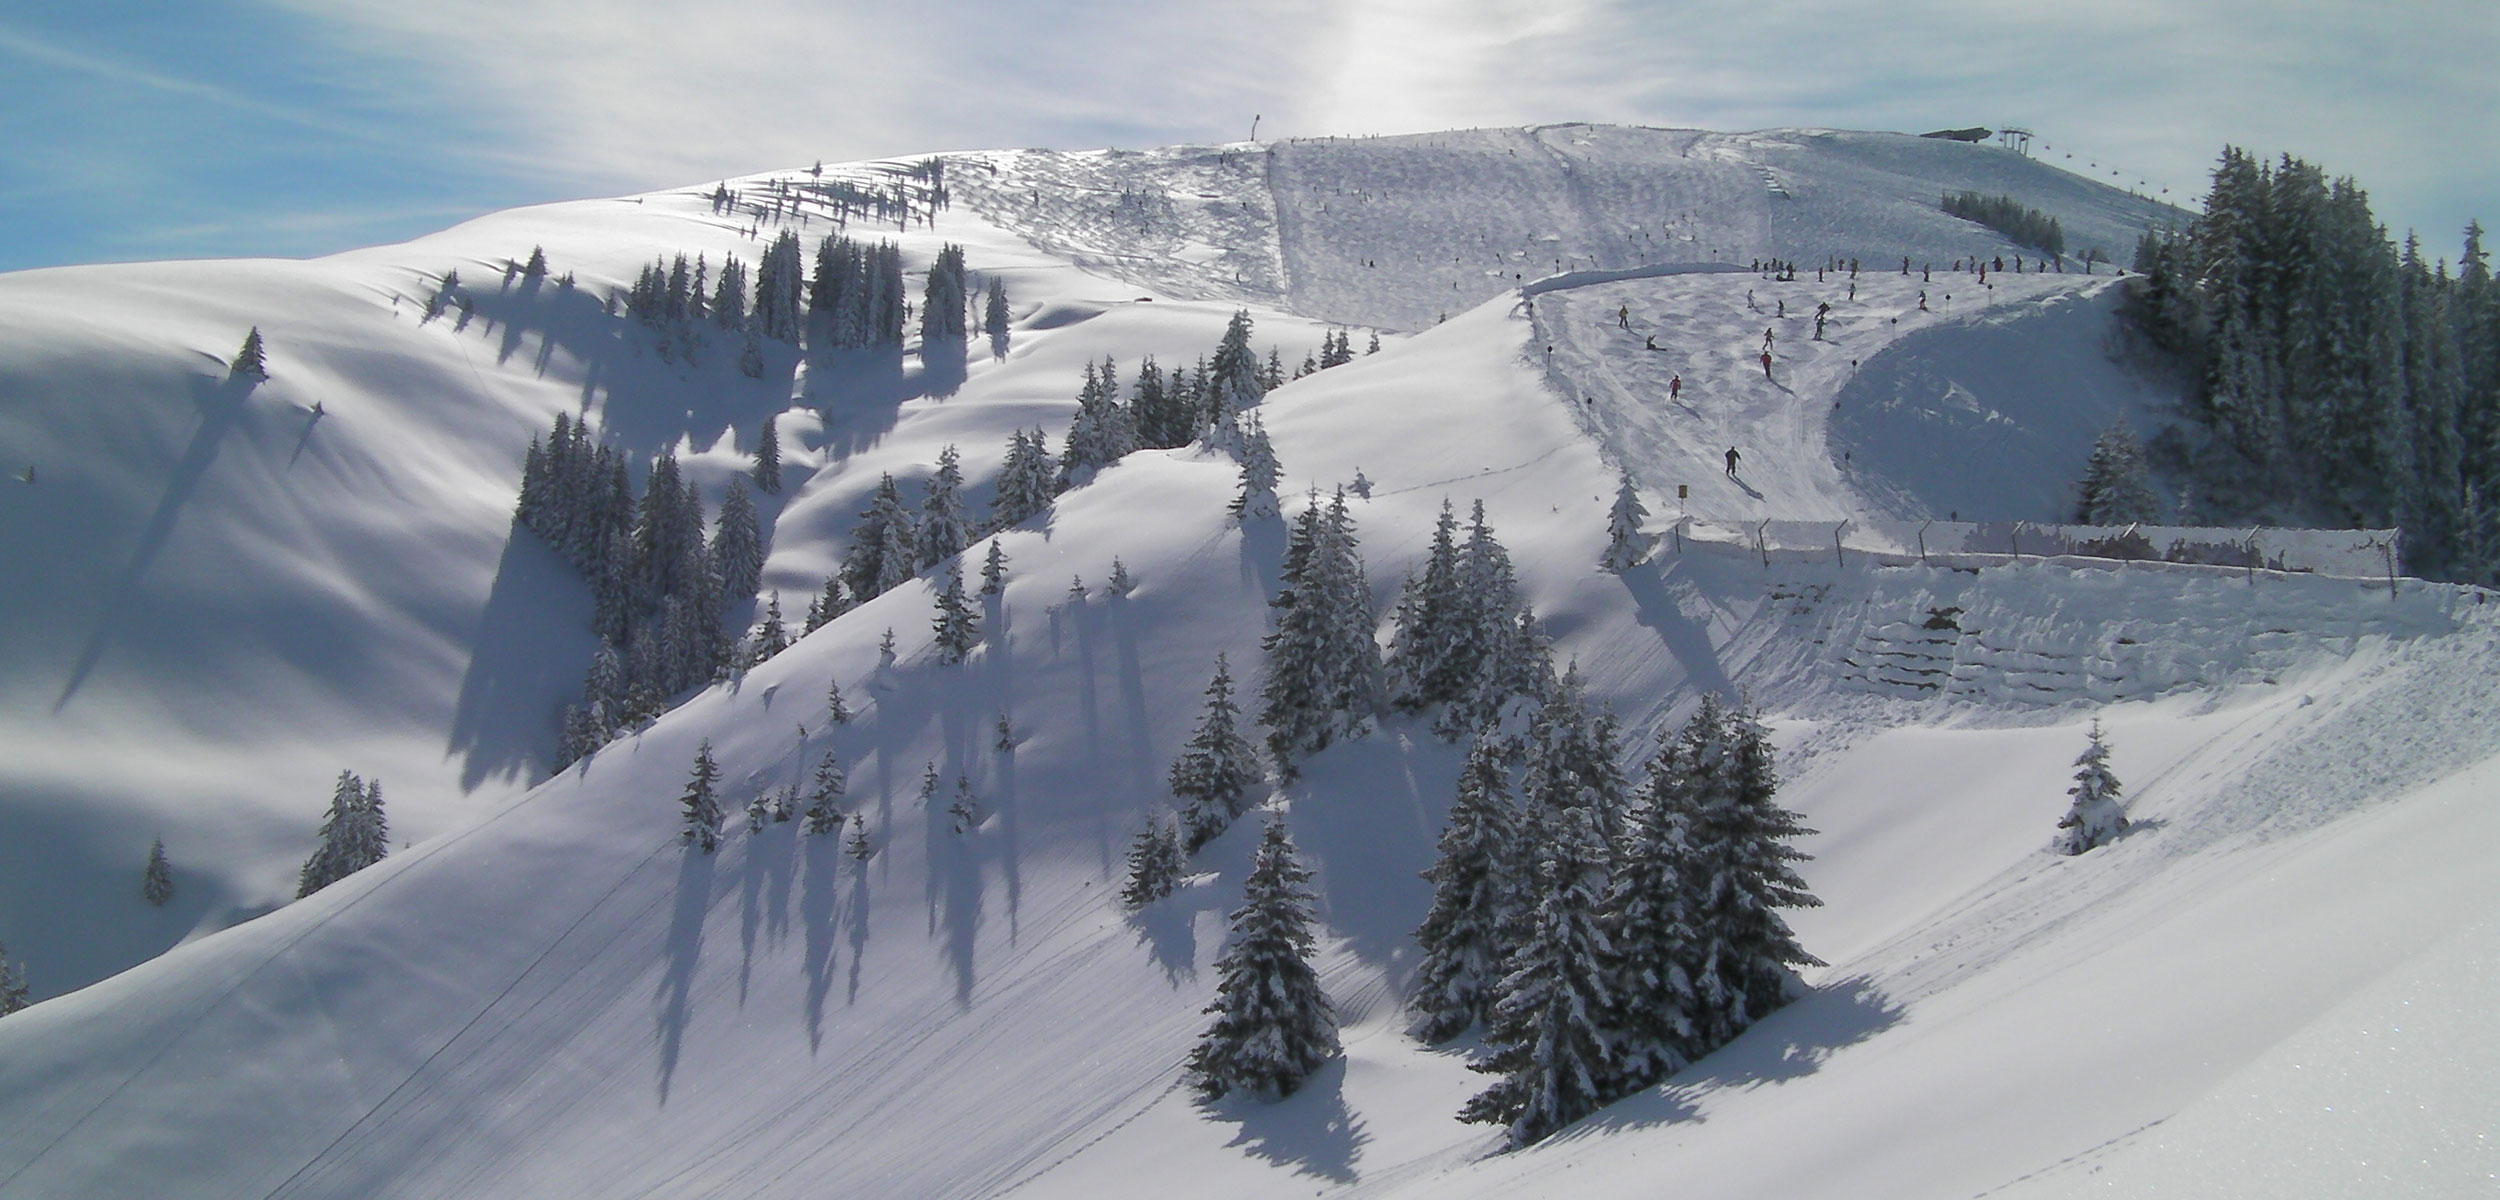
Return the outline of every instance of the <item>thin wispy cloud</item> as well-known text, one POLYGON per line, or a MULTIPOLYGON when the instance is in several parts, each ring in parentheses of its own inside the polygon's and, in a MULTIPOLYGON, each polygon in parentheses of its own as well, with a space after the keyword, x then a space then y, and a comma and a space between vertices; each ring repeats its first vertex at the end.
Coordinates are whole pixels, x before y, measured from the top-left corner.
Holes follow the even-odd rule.
MULTIPOLYGON (((2006 6, 1999 0, 1759 0, 1749 5, 1631 0, 1252 0, 1223 4, 1109 0, 1073 5, 941 0, 910 7, 848 0, 765 0, 697 5, 661 0, 265 0, 203 21, 253 18, 251 60, 216 72, 169 44, 151 58, 106 35, 84 38, 0 28, 0 56, 110 85, 114 111, 160 109, 206 131, 212 112, 263 125, 244 135, 255 152, 319 156, 352 182, 368 158, 393 164, 362 182, 372 209, 435 209, 438 196, 473 195, 477 212, 522 201, 648 189, 818 161, 998 146, 1131 146, 1244 139, 1256 115, 1263 138, 1589 120, 1737 130, 1783 125, 1904 129, 2021 123, 2038 131, 2054 162, 2193 203, 2222 145, 2298 154, 2364 181, 2391 225, 2420 227, 2442 246, 2500 190, 2500 140, 2487 116, 2500 108, 2500 5, 2439 0, 2391 10, 2334 0, 2074 0, 2057 6, 2006 6), (388 197, 413 177, 429 195, 388 197)), ((84 133, 19 151, 28 164, 79 154, 129 159, 76 170, 82 179, 185 169, 84 133)), ((0 196, 43 187, 0 166, 0 196)), ((345 199, 314 194, 298 206, 343 211, 345 199)), ((62 105, 63 120, 101 122, 83 106, 62 105)), ((294 183, 321 189, 325 173, 304 166, 294 183)))

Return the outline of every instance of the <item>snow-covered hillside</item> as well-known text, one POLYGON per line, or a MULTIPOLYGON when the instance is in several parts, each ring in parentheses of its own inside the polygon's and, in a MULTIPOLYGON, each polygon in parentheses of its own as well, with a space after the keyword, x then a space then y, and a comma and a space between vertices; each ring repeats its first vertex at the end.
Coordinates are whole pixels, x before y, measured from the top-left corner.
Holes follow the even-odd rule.
POLYGON ((80 269, 0 277, 0 439, 41 481, 8 488, 6 587, 0 934, 49 1000, 0 1022, 0 1195, 1102 1195, 1651 1193, 1666 1178, 1725 1195, 2060 1195, 2130 1179, 2150 1190, 2296 1145, 2305 1173, 2263 1194, 2447 1194, 2494 1169, 2471 1055, 2443 1066, 2414 1039, 2357 1057, 2346 1039, 2421 995, 2454 1038, 2488 974, 2497 611, 2468 589, 2224 571, 2127 571, 2051 561, 1979 569, 1751 560, 1696 542, 1619 574, 1598 569, 1617 472, 1633 473, 1661 532, 1677 518, 2054 517, 2097 431, 2164 398, 2115 354, 2108 276, 1951 274, 1951 259, 2015 248, 1932 209, 1940 190, 2010 191, 2116 252, 2153 213, 2135 200, 1994 149, 1861 133, 1715 135, 1576 127, 1133 153, 951 155, 955 208, 893 236, 916 271, 949 241, 1014 297, 1012 332, 955 369, 888 352, 783 350, 750 380, 727 345, 669 363, 600 302, 658 254, 754 255, 773 230, 691 192, 518 210, 413 243, 315 262, 80 269), (969 663, 938 661, 925 573, 551 779, 554 716, 589 660, 588 589, 509 518, 523 447, 562 410, 638 456, 675 444, 712 510, 774 413, 794 485, 766 502, 767 583, 793 611, 831 566, 881 473, 915 481, 956 444, 981 501, 1011 430, 1065 427, 1085 363, 1203 356, 1240 304, 1290 365, 1339 322, 1390 330, 1384 349, 1274 391, 1262 406, 1289 494, 1367 479, 1353 509, 1379 610, 1421 561, 1441 505, 1482 499, 1556 648, 1646 750, 1705 690, 1748 694, 1773 720, 1824 908, 1798 914, 1811 991, 1719 1054, 1532 1151, 1487 1158, 1496 1138, 1453 1114, 1483 1077, 1407 1037, 1399 1010, 1457 752, 1406 718, 1318 756, 1275 798, 1318 876, 1325 983, 1347 1029, 1347 1057, 1284 1103, 1196 1105, 1177 1084, 1257 829, 1219 838, 1182 894, 1130 916, 1114 900, 1125 843, 1153 808, 1218 651, 1255 680, 1284 523, 1233 520, 1234 461, 1204 448, 1139 452, 998 540, 1012 573, 969 663), (677 797, 702 741, 725 765, 732 810, 839 753, 876 854, 772 823, 704 857, 677 842, 677 797), (65 996, 57 994, 284 899, 338 769, 383 778, 404 849, 355 878, 65 996), (2044 853, 2086 721, 2111 729, 2137 831, 2077 860, 2044 853), (2431 1111, 2328 1118, 2250 1100, 2331 1059, 2323 1103, 2426 1075, 2431 1111), (178 900, 161 913, 137 899, 138 866, 157 832, 176 856, 178 900), (245 387, 223 365, 254 324, 271 345, 270 380, 245 387), (436 275, 459 268, 475 313, 420 320, 436 275), (536 244, 575 287, 500 280, 536 244), (1666 268, 1797 258, 1799 280, 1666 268), (944 810, 960 776, 984 809, 967 833, 944 810), (828 721, 829 681, 860 716, 828 721), (1829 255, 1863 269, 1811 280, 1829 255))

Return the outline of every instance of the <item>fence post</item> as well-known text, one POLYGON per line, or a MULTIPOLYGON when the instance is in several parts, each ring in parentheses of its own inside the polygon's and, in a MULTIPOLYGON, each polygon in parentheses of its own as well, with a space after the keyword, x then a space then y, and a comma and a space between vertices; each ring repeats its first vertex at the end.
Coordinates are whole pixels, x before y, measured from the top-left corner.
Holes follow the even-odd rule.
POLYGON ((1769 563, 1767 549, 1767 527, 1771 519, 1766 518, 1758 526, 1756 532, 1757 548, 1761 555, 1763 564, 1767 570, 1769 563))
POLYGON ((1850 523, 1847 519, 1836 524, 1833 533, 1835 548, 1835 559, 1836 565, 1845 566, 1845 557, 1842 544, 1842 532, 1850 523))
POLYGON ((1926 529, 1934 523, 1930 518, 1920 528, 1917 535, 1919 558, 1923 565, 1927 562, 1927 551, 1924 540, 1926 529))
POLYGON ((2393 567, 2393 543, 2381 542, 2380 546, 2388 577, 2391 600, 2398 597, 2397 577, 2393 567))
POLYGON ((2009 529, 2009 544, 2014 560, 2019 561, 2021 557, 2019 546, 2019 531, 2021 522, 2017 521, 2010 524, 2009 529))

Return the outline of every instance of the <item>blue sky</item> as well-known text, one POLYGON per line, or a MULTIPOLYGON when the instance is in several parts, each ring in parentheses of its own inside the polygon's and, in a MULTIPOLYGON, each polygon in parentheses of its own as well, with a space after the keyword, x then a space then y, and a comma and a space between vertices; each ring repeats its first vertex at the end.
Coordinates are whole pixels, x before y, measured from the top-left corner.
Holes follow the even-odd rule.
POLYGON ((309 255, 400 239, 516 204, 665 187, 806 162, 961 148, 1120 145, 1240 139, 1258 114, 1262 136, 1394 132, 1472 125, 1594 119, 1732 130, 1789 124, 1918 131, 1951 124, 2026 124, 2064 153, 2193 202, 2222 144, 2296 154, 2361 179, 2383 220, 2452 256, 2466 218, 2500 219, 2500 6, 2486 0, 2378 5, 2273 0, 2068 0, 2047 12, 1994 0, 1758 0, 1744 5, 1585 0, 1080 0, 938 0, 911 6, 815 0, 192 0, 182 4, 11 0, 0 27, 0 270, 96 261, 243 255, 309 255))

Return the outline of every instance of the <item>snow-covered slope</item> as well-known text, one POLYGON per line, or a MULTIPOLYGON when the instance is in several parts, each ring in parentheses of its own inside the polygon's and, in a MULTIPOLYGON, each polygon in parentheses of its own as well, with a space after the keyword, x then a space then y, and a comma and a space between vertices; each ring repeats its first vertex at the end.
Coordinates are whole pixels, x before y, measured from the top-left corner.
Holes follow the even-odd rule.
MULTIPOLYGON (((2301 577, 2122 571, 2049 563, 1982 570, 1769 563, 1691 543, 1621 575, 1596 570, 1618 470, 1633 471, 1662 529, 1683 483, 1709 516, 2047 515, 2099 426, 2159 398, 2109 356, 2106 280, 1994 277, 1995 293, 1875 268, 1875 247, 1931 249, 1941 261, 1978 236, 1951 222, 1928 242, 1909 200, 1951 187, 2023 192, 2054 173, 1992 151, 1881 135, 1689 135, 1701 157, 1772 171, 1805 225, 1766 219, 1729 257, 1863 253, 1858 295, 1742 273, 1449 289, 1471 301, 1421 316, 1431 252, 1471 219, 1598 236, 1616 208, 1739 223, 1736 200, 1635 166, 1676 139, 1654 131, 1565 130, 1165 152, 957 156, 958 208, 898 236, 916 266, 947 239, 1018 297, 1003 357, 978 346, 959 377, 872 355, 777 361, 747 381, 719 350, 690 369, 652 356, 581 294, 496 288, 500 261, 539 244, 594 297, 658 253, 756 249, 693 194, 549 207, 490 218, 408 246, 309 263, 1 276, 7 441, 40 454, 9 549, 65 564, 4 607, 11 655, 0 931, 47 995, 66 960, 92 976, 276 898, 340 766, 381 776, 415 846, 313 897, 0 1021, 0 1195, 1647 1194, 1674 1178, 1720 1195, 2063 1193, 2097 1169, 2159 1186, 2214 1152, 2309 1135, 2238 1098, 2384 1014, 2401 988, 2473 996, 2492 838, 2493 612, 2470 591, 2301 577), (520 448, 563 408, 640 453, 682 440, 709 501, 768 413, 781 423, 796 485, 773 505, 769 588, 811 590, 881 471, 912 477, 956 443, 977 482, 1013 428, 1063 425, 1083 363, 1152 353, 1168 365, 1206 353, 1237 302, 1290 363, 1321 337, 1323 319, 1426 329, 1288 388, 1264 406, 1289 486, 1331 486, 1360 474, 1363 554, 1385 613, 1444 501, 1483 500, 1560 655, 1645 745, 1705 688, 1751 694, 1774 718, 1824 906, 1795 923, 1830 965, 1793 1007, 1659 1089, 1527 1153, 1455 1121, 1480 1076, 1401 1032, 1427 859, 1458 763, 1419 723, 1317 757, 1278 800, 1318 877, 1325 983, 1349 1030, 1343 1064, 1278 1105, 1199 1107, 1177 1086, 1255 829, 1218 841, 1193 884, 1136 917, 1113 901, 1120 861, 1220 650, 1251 681, 1281 548, 1282 522, 1233 523, 1230 460, 1195 450, 1145 452, 1002 536, 1014 581, 984 617, 990 643, 958 667, 930 653, 926 579, 860 607, 734 682, 534 788, 550 716, 586 659, 579 586, 526 537, 506 539, 520 448), (691 855, 676 842, 677 796, 700 741, 719 753, 733 808, 838 750, 878 852, 865 863, 784 823, 691 855), (2084 722, 2112 729, 2139 831, 2081 860, 2043 854, 2084 722), (215 847, 181 876, 196 906, 161 918, 133 895, 148 829, 215 847), (272 379, 254 390, 223 384, 223 356, 257 322, 271 339, 272 379), (482 294, 468 327, 414 309, 449 265, 482 294), (1478 185, 1543 196, 1388 218, 1478 185), (1549 146, 1538 172, 1485 182, 1493 151, 1549 146), (987 810, 977 829, 950 829, 959 775, 987 810), (2004 185, 1934 164, 2007 160, 2004 185), (1139 585, 1125 597, 1101 587, 1115 558, 1139 585), (1797 317, 1833 299, 1824 344, 1797 317), (863 711, 833 726, 830 680, 863 711), (1728 481, 1716 456, 1741 445, 1746 469, 1728 481)), ((2489 1098, 2419 1053, 2337 1061, 2355 1091, 2425 1068, 2457 1102, 2489 1098)), ((2335 1129, 2368 1155, 2461 1128, 2456 1118, 2398 1130, 2385 1112, 2335 1129)), ((2127 199, 2059 182, 2070 236, 2127 199)), ((2318 1194, 2368 1178, 2322 1161, 2318 1194)))

